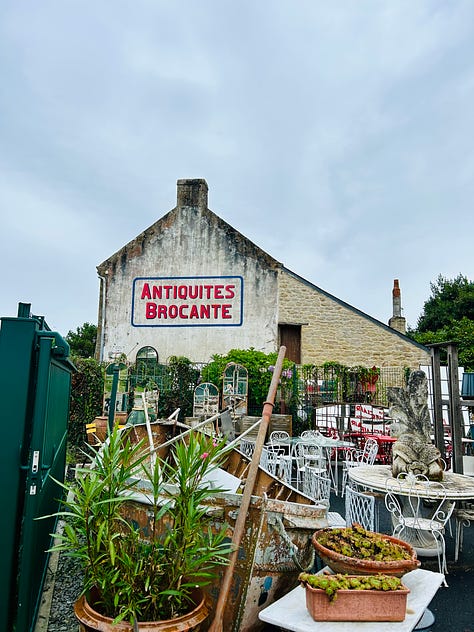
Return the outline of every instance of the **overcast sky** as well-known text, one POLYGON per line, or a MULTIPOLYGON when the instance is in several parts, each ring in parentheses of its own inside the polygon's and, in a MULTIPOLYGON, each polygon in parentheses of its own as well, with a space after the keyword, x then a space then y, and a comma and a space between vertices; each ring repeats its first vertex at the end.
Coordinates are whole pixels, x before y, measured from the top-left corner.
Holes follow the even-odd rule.
POLYGON ((99 284, 95 267, 176 205, 176 181, 181 178, 205 178, 209 185, 209 208, 295 273, 386 324, 392 313, 392 280, 400 279, 403 313, 409 325, 415 326, 436 276, 473 278, 474 124, 474 1, 372 0, 321 1, 315 0, 113 0, 3 0, 0 4, 0 198, 1 219, 0 316, 16 316, 18 302, 31 302, 33 313, 45 316, 50 327, 65 335, 85 322, 97 322, 99 284))

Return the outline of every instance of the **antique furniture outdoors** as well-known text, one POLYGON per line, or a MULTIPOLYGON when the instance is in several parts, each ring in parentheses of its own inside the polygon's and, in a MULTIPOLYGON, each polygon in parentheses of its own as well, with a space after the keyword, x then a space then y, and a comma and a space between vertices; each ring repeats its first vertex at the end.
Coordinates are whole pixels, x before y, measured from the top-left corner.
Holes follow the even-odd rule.
POLYGON ((375 496, 357 490, 348 484, 345 491, 345 517, 347 526, 352 526, 353 523, 358 523, 367 530, 372 531, 378 531, 375 508, 375 496))
MULTIPOLYGON (((396 489, 397 495, 406 496, 410 493, 411 486, 409 480, 399 480, 392 476, 391 467, 387 465, 373 465, 371 466, 364 466, 350 470, 348 474, 350 479, 363 488, 384 493, 391 489, 396 489)), ((442 483, 446 500, 457 501, 466 501, 474 499, 474 477, 464 475, 451 472, 444 472, 442 483)), ((426 500, 436 500, 439 496, 435 488, 427 488, 424 492, 426 500)), ((457 530, 461 527, 470 524, 466 521, 461 525, 457 520, 457 529, 456 538, 462 537, 457 530)), ((455 559, 459 552, 459 548, 455 553, 455 559)))
POLYGON ((255 440, 250 439, 246 437, 244 437, 240 439, 239 450, 244 454, 250 458, 251 458, 255 449, 255 440))
MULTIPOLYGON (((303 484, 303 493, 313 499, 316 504, 325 506, 329 509, 330 502, 331 480, 328 476, 321 474, 312 467, 307 467, 304 475, 303 484)), ((337 512, 327 510, 327 517, 328 523, 330 527, 346 527, 346 520, 337 512)))
POLYGON ((409 476, 402 480, 398 477, 396 482, 389 481, 385 499, 385 506, 392 516, 393 530, 393 535, 411 544, 419 557, 437 557, 440 572, 447 574, 444 533, 446 524, 450 518, 454 508, 454 501, 446 499, 446 491, 442 483, 428 480, 424 475, 409 476), (402 495, 398 493, 397 483, 405 487, 409 484, 409 490, 402 495), (435 495, 435 499, 429 497, 435 495))
MULTIPOLYGON (((410 491, 411 486, 409 481, 400 481, 392 476, 391 467, 388 465, 377 465, 367 466, 368 465, 350 469, 348 473, 349 479, 361 486, 372 491, 378 491, 384 493, 389 489, 396 487, 398 494, 407 495, 410 491)), ((474 477, 467 476, 450 472, 444 472, 442 484, 446 492, 446 499, 453 500, 465 500, 474 499, 474 477)), ((437 495, 435 490, 426 490, 427 498, 436 499, 437 495)))
POLYGON ((320 503, 324 504, 329 507, 331 484, 331 479, 326 474, 319 471, 318 469, 311 466, 306 466, 303 478, 303 493, 307 495, 319 504, 320 503))
MULTIPOLYGON (((317 632, 380 632, 381 628, 380 622, 321 622, 315 623, 306 607, 304 587, 298 586, 290 592, 259 613, 260 620, 286 630, 294 632, 314 632, 317 628, 317 632)), ((445 578, 442 574, 422 569, 418 569, 405 574, 402 581, 410 590, 407 601, 407 612, 404 622, 383 622, 383 632, 410 632, 415 629, 417 624, 445 578)))
POLYGON ((267 444, 262 448, 260 463, 263 468, 276 477, 287 483, 291 483, 292 473, 292 460, 291 456, 285 453, 284 449, 272 444, 267 444))
POLYGON ((375 461, 378 451, 378 443, 373 439, 368 439, 362 449, 357 449, 355 448, 347 450, 344 457, 342 472, 343 477, 342 482, 342 494, 343 496, 347 483, 348 471, 353 468, 363 465, 372 465, 375 461))
POLYGON ((315 443, 307 441, 301 441, 294 444, 293 455, 296 471, 296 487, 300 489, 303 485, 303 482, 306 470, 308 467, 320 474, 328 474, 328 469, 327 460, 326 460, 323 447, 315 443))
POLYGON ((459 554, 462 550, 463 534, 464 527, 469 527, 474 520, 474 502, 470 501, 457 501, 453 514, 456 522, 455 531, 455 538, 454 561, 458 562, 459 554))
POLYGON ((378 444, 379 448, 376 458, 376 463, 386 464, 390 464, 392 460, 392 446, 397 441, 397 437, 380 432, 358 432, 356 433, 352 432, 347 435, 360 449, 364 446, 366 441, 369 439, 375 440, 378 444))
MULTIPOLYGON (((461 501, 456 504, 453 514, 456 522, 455 543, 454 559, 457 563, 462 548, 463 534, 464 527, 469 527, 474 520, 474 501, 461 501)), ((465 455, 463 458, 463 469, 464 475, 474 477, 474 456, 470 455, 465 455)), ((473 440, 465 440, 470 442, 473 440)))
POLYGON ((308 438, 304 438, 301 436, 291 437, 288 439, 278 441, 278 447, 286 447, 292 454, 294 451, 294 447, 297 443, 304 442, 315 444, 322 447, 325 452, 328 465, 328 470, 332 484, 332 488, 337 495, 338 491, 338 454, 340 450, 355 447, 351 441, 340 439, 337 437, 330 437, 320 434, 317 436, 312 436, 308 438))
POLYGON ((305 430, 301 433, 300 438, 306 440, 317 439, 324 435, 318 430, 314 429, 308 429, 310 430, 305 430))
POLYGON ((278 443, 281 441, 287 441, 291 438, 288 432, 281 430, 276 430, 270 433, 270 442, 273 443, 278 443))
POLYGON ((194 391, 193 406, 193 417, 199 418, 202 417, 207 418, 216 415, 219 411, 219 392, 218 387, 211 383, 208 382, 204 382, 195 387, 194 391))

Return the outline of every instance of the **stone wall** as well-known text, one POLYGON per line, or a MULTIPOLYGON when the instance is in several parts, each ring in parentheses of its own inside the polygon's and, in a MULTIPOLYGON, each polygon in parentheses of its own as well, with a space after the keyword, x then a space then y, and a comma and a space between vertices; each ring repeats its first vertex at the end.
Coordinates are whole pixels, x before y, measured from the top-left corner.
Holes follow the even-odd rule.
POLYGON ((302 364, 313 364, 320 365, 327 361, 334 361, 349 366, 398 366, 416 369, 422 364, 429 364, 430 356, 426 349, 395 330, 339 300, 289 271, 285 269, 280 272, 279 283, 279 310, 278 317, 280 323, 302 323, 301 334, 302 364))

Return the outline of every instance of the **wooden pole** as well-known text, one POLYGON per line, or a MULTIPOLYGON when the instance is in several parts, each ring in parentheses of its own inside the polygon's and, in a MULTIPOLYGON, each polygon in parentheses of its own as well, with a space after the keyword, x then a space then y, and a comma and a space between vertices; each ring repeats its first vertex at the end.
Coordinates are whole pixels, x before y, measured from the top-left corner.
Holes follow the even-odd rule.
POLYGON ((232 581, 240 544, 244 531, 249 507, 258 471, 262 449, 265 442, 266 435, 274 404, 275 397, 279 382, 286 351, 286 347, 281 346, 266 400, 263 407, 262 420, 256 440, 255 447, 242 496, 240 508, 235 524, 232 542, 233 550, 229 559, 229 563, 226 568, 217 602, 215 616, 207 632, 223 632, 223 619, 224 611, 232 581))
POLYGON ((448 343, 447 348, 448 372, 449 406, 449 413, 451 426, 453 454, 452 457, 452 470, 456 473, 463 473, 462 444, 463 425, 460 400, 460 395, 458 371, 458 352, 456 343, 448 343))
POLYGON ((441 382, 440 359, 440 347, 432 347, 431 349, 432 359, 432 379, 433 401, 433 420, 435 444, 441 452, 441 456, 444 461, 446 460, 446 451, 443 421, 443 408, 441 382))

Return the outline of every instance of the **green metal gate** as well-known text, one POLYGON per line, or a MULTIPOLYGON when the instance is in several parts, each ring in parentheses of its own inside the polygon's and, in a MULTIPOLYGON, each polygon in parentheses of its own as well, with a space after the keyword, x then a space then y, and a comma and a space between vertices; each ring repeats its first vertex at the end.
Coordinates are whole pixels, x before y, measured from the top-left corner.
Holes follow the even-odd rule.
POLYGON ((2 515, 0 531, 3 559, 0 570, 0 630, 22 632, 33 630, 37 616, 48 560, 47 550, 51 544, 51 535, 55 529, 55 518, 36 520, 41 517, 58 511, 60 490, 52 478, 64 481, 71 375, 74 368, 69 359, 69 346, 58 333, 50 331, 43 318, 30 315, 30 305, 19 303, 18 318, 1 318, 0 334, 0 422, 1 434, 0 457, 0 510, 2 515))

